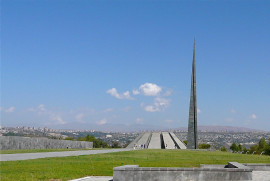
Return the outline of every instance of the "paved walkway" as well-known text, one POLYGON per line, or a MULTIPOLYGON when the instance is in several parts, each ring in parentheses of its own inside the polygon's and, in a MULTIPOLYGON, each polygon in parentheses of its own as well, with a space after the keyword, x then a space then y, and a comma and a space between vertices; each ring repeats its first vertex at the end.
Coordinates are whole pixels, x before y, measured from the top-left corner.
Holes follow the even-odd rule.
POLYGON ((107 153, 118 152, 125 151, 129 151, 133 149, 106 149, 104 150, 91 150, 73 151, 54 152, 49 152, 31 153, 12 154, 0 154, 0 161, 8 161, 23 160, 36 159, 40 158, 57 157, 75 156, 82 155, 98 154, 107 153))
POLYGON ((164 143, 165 149, 175 149, 175 144, 170 136, 168 132, 162 132, 164 143))
POLYGON ((186 145, 172 132, 170 132, 170 134, 174 140, 178 145, 180 149, 187 149, 186 145))
POLYGON ((148 146, 148 149, 161 149, 161 140, 160 133, 156 132, 152 133, 152 136, 150 142, 148 146))
POLYGON ((71 180, 72 181, 113 181, 113 177, 103 176, 88 176, 90 177, 85 177, 77 179, 71 180))

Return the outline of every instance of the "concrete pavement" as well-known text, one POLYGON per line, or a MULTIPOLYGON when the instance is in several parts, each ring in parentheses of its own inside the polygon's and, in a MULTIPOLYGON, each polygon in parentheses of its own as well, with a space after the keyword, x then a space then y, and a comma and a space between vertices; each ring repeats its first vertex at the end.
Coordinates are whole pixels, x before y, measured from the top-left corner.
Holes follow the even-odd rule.
POLYGON ((77 179, 71 180, 72 181, 113 181, 113 177, 103 176, 87 176, 89 177, 85 177, 77 179))
POLYGON ((110 153, 114 152, 129 151, 133 149, 128 149, 124 148, 126 149, 113 149, 95 150, 91 150, 73 151, 53 152, 49 152, 31 153, 11 154, 0 154, 0 161, 8 161, 23 160, 36 159, 40 158, 57 157, 75 156, 84 155, 97 154, 110 153))
POLYGON ((186 149, 186 145, 172 132, 170 132, 170 134, 181 150, 182 149, 186 149))
POLYGON ((165 148, 166 149, 175 149, 175 144, 171 138, 168 132, 162 132, 164 142, 165 148))
POLYGON ((152 132, 152 136, 150 142, 148 146, 148 149, 161 149, 161 142, 160 133, 158 133, 154 132, 153 134, 152 132))
POLYGON ((148 145, 147 146, 147 142, 149 138, 151 135, 151 133, 149 132, 145 132, 147 133, 144 133, 142 137, 138 140, 137 145, 138 148, 141 148, 141 144, 142 145, 144 149, 144 144, 146 149, 148 145))

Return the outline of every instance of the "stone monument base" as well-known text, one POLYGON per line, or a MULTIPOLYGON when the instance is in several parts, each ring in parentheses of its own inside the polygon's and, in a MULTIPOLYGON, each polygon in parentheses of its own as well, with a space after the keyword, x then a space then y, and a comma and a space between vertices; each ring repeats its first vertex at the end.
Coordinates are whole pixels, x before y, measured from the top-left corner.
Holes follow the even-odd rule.
POLYGON ((172 181, 192 180, 201 181, 215 181, 220 180, 218 181, 235 180, 252 180, 252 169, 244 165, 240 164, 236 162, 230 162, 225 166, 221 166, 213 168, 214 167, 208 167, 204 166, 199 168, 183 168, 161 167, 140 167, 137 165, 127 165, 113 168, 113 181, 172 181))

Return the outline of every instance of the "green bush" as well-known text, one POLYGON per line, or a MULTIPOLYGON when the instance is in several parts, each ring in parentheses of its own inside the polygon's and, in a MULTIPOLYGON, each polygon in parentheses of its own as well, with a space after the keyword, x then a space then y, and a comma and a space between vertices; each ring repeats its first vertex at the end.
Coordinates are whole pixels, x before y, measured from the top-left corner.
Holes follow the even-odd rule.
POLYGON ((77 140, 80 141, 86 141, 93 142, 93 147, 96 148, 109 148, 108 143, 104 142, 99 138, 97 140, 94 136, 86 135, 88 136, 78 138, 77 140))
POLYGON ((199 144, 198 148, 201 149, 210 149, 211 145, 209 144, 199 144))
POLYGON ((233 152, 237 152, 238 150, 238 145, 237 147, 236 143, 233 143, 230 148, 233 152))
POLYGON ((220 149, 220 151, 227 152, 227 151, 226 147, 222 146, 220 149))

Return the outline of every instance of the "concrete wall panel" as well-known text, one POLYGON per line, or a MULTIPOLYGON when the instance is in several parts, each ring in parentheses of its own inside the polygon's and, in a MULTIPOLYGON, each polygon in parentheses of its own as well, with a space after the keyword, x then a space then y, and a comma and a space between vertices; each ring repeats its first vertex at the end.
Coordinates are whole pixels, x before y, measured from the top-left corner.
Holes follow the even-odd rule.
POLYGON ((44 138, 31 138, 27 137, 9 136, 1 136, 0 139, 0 148, 1 150, 20 149, 54 149, 69 148, 78 149, 93 148, 93 144, 92 142, 80 141, 60 140, 44 138))
POLYGON ((122 166, 120 167, 115 167, 113 171, 113 180, 116 181, 178 181, 187 180, 210 181, 215 181, 220 180, 218 181, 233 180, 252 180, 252 169, 228 168, 172 168, 168 167, 164 168, 160 167, 140 167, 136 166, 132 167, 128 166, 122 166))

